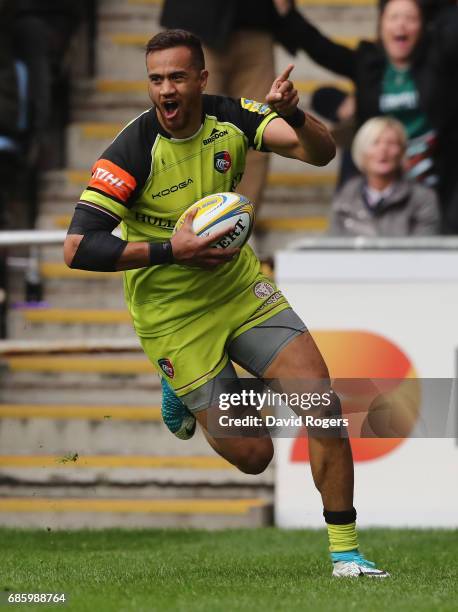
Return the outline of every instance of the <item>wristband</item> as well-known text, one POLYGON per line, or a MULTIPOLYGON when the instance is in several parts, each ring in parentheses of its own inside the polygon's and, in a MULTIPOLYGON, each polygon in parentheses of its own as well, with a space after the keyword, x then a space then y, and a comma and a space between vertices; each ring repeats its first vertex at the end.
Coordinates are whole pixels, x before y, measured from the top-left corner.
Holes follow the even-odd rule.
POLYGON ((291 116, 286 116, 280 115, 281 118, 288 123, 291 127, 296 128, 300 128, 304 126, 306 121, 306 114, 300 108, 296 108, 295 112, 291 116))
POLYGON ((170 264, 174 262, 172 247, 170 240, 163 242, 157 242, 149 243, 149 263, 152 267, 152 265, 166 264, 170 264))

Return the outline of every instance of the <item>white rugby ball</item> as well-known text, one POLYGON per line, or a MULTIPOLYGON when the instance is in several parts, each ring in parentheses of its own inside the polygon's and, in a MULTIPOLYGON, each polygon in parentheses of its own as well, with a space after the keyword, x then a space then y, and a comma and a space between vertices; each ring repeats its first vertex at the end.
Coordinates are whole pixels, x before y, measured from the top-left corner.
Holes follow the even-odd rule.
POLYGON ((207 237, 226 228, 228 233, 211 245, 218 248, 238 248, 243 246, 250 237, 254 221, 254 207, 251 201, 242 195, 231 192, 213 194, 200 199, 186 210, 176 223, 173 233, 177 232, 182 226, 188 213, 197 208, 197 213, 193 221, 193 231, 199 236, 207 237))

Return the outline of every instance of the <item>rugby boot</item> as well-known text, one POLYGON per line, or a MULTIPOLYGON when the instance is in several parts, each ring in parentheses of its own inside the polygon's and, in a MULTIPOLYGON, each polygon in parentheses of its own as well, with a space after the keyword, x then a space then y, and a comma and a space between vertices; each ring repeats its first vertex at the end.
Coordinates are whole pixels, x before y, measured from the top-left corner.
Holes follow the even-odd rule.
POLYGON ((356 578, 360 577, 377 578, 385 578, 390 577, 390 574, 386 571, 376 568, 375 563, 367 560, 362 556, 360 552, 357 550, 339 553, 330 553, 333 561, 333 568, 332 577, 341 577, 356 578))
POLYGON ((162 394, 162 404, 161 409, 163 421, 170 431, 178 438, 182 440, 188 440, 194 435, 196 427, 196 420, 193 414, 187 408, 166 381, 161 376, 162 394))

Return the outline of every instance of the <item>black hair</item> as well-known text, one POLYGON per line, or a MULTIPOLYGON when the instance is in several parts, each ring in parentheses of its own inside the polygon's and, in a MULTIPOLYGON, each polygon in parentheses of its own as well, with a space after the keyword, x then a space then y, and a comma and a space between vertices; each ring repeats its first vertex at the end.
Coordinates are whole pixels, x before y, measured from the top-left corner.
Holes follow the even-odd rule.
POLYGON ((158 51, 171 48, 183 46, 189 48, 191 51, 194 65, 199 71, 205 69, 205 60, 201 42, 199 38, 190 32, 180 29, 169 29, 157 34, 149 40, 146 46, 146 55, 158 51))

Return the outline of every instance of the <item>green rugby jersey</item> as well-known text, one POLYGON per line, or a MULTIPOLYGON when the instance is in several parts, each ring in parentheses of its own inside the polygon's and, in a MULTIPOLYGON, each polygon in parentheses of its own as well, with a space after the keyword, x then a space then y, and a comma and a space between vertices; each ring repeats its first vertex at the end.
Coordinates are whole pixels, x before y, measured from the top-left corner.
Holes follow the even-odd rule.
MULTIPOLYGON (((153 107, 129 123, 119 134, 94 165, 90 182, 81 197, 80 203, 103 209, 122 223, 122 237, 129 241, 163 241, 170 238, 176 221, 187 208, 202 197, 217 192, 235 191, 244 171, 246 154, 249 147, 264 151, 262 142, 263 132, 267 124, 277 116, 267 105, 243 98, 238 100, 225 97, 203 95, 203 122, 197 133, 186 139, 174 139, 160 125, 153 107)), ((259 262, 247 244, 235 260, 212 270, 206 270, 173 264, 124 271, 124 286, 126 299, 137 333, 144 337, 162 336, 176 330, 215 306, 233 298, 253 281, 259 271, 259 262)))

